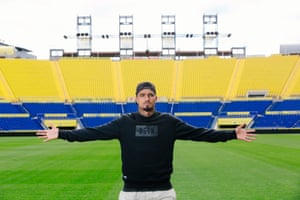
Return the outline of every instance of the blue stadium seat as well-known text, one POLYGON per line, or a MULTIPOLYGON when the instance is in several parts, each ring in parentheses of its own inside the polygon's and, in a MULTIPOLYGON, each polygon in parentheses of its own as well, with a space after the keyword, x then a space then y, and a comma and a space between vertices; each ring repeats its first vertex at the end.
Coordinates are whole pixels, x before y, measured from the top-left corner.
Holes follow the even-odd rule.
POLYGON ((214 115, 217 115, 220 108, 222 104, 220 101, 203 101, 199 102, 179 102, 175 104, 174 103, 173 113, 182 112, 210 112, 214 115))
POLYGON ((299 124, 300 119, 300 115, 298 114, 274 114, 269 115, 259 116, 255 119, 255 121, 252 127, 255 128, 294 128, 298 126, 299 124))
POLYGON ((23 105, 18 104, 14 104, 6 102, 1 102, 0 105, 0 114, 20 114, 27 113, 26 110, 21 106, 23 105))
POLYGON ((1 117, 0 120, 0 131, 28 131, 32 130, 33 131, 37 130, 44 129, 41 125, 37 119, 32 119, 28 117, 1 117))
POLYGON ((124 112, 124 113, 128 113, 137 112, 137 104, 134 102, 130 102, 123 104, 124 112))
MULTIPOLYGON (((157 102, 156 105, 156 110, 160 112, 168 113, 172 112, 171 111, 172 104, 171 104, 167 102, 157 102)), ((123 104, 124 109, 124 113, 128 113, 137 112, 137 110, 138 108, 136 103, 134 102, 131 102, 123 104)))
POLYGON ((298 99, 289 99, 285 100, 276 102, 273 103, 269 110, 272 111, 300 111, 300 100, 298 99))
POLYGON ((265 112, 272 103, 272 100, 250 100, 248 101, 237 101, 225 102, 222 107, 220 112, 222 113, 231 112, 247 112, 255 114, 264 114, 265 112))
POLYGON ((193 126, 204 128, 209 128, 211 127, 214 120, 215 119, 211 116, 178 116, 178 118, 188 123, 193 126))
POLYGON ((48 103, 40 102, 24 102, 23 105, 25 109, 29 112, 31 116, 38 116, 46 114, 69 114, 73 116, 74 115, 74 111, 71 105, 70 104, 66 104, 62 102, 46 102, 48 103))
POLYGON ((122 113, 121 105, 119 104, 107 102, 77 102, 73 104, 73 106, 76 111, 78 116, 82 116, 83 114, 94 113, 122 113))

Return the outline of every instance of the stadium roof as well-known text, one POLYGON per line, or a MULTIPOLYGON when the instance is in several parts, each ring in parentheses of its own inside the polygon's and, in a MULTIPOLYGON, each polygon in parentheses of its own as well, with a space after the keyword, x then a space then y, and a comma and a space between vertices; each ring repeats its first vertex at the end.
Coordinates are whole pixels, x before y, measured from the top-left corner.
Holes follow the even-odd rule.
MULTIPOLYGON (((32 51, 25 48, 14 46, 12 47, 14 47, 18 50, 17 51, 29 52, 33 52, 32 51)), ((0 42, 0 46, 13 46, 11 45, 10 45, 0 42)))

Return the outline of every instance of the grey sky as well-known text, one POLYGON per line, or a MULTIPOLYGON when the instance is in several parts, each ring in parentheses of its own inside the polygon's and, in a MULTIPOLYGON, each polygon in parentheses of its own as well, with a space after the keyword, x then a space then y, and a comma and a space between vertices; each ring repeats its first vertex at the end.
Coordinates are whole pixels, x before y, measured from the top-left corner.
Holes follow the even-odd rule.
MULTIPOLYGON (((219 43, 220 49, 245 46, 247 55, 267 55, 279 53, 279 44, 300 44, 300 8, 295 0, 276 1, 266 0, 189 0, 182 1, 166 0, 80 0, 73 1, 66 0, 0 0, 1 9, 0 16, 0 41, 29 49, 40 59, 49 59, 49 49, 60 48, 70 51, 76 51, 76 40, 64 40, 62 35, 76 35, 76 17, 90 15, 92 19, 92 29, 93 35, 110 34, 118 34, 119 23, 119 15, 133 15, 134 29, 134 34, 142 34, 146 33, 157 34, 161 33, 161 15, 176 15, 176 33, 202 33, 202 15, 207 14, 218 14, 218 31, 222 33, 232 33, 232 38, 220 38, 219 43)), ((93 38, 93 49, 99 51, 118 50, 118 39, 104 40, 93 38)), ((181 38, 176 45, 177 49, 186 49, 197 50, 202 48, 202 38, 186 39, 181 38)), ((160 41, 148 41, 148 49, 160 49, 160 41)), ((135 46, 135 50, 145 50, 145 41, 140 40, 135 46)))

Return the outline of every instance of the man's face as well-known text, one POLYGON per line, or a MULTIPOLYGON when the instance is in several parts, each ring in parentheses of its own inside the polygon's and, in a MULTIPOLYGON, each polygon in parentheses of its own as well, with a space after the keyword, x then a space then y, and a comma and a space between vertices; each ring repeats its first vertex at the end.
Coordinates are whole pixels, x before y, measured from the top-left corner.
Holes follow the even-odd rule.
POLYGON ((139 110, 142 110, 148 112, 154 111, 156 100, 157 102, 157 97, 153 91, 149 89, 143 89, 137 94, 136 99, 137 105, 138 103, 139 110))

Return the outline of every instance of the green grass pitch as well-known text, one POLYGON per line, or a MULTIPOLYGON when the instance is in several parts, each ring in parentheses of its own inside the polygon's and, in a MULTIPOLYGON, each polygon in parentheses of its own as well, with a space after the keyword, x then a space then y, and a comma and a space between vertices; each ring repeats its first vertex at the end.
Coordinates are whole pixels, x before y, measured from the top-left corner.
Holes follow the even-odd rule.
MULTIPOLYGON (((172 178, 172 182, 177 194, 178 200, 271 200, 300 200, 300 134, 259 134, 256 141, 249 143, 238 141, 230 141, 226 143, 211 143, 184 141, 177 141, 175 146, 174 161, 174 172, 172 178)), ((44 143, 36 137, 0 137, 0 200, 48 200, 52 199, 59 200, 117 200, 119 191, 122 187, 121 173, 120 150, 118 141, 99 141, 80 143, 71 143, 60 140, 44 143)))

